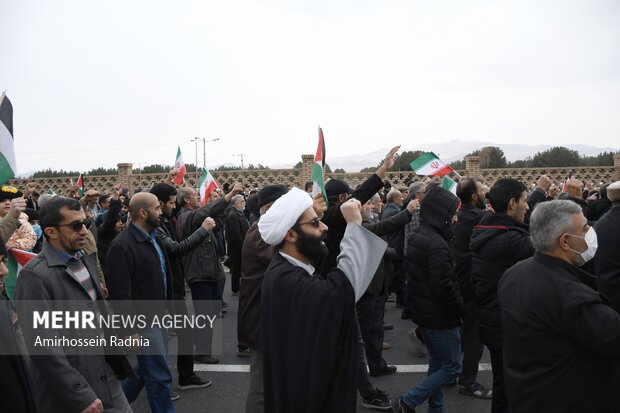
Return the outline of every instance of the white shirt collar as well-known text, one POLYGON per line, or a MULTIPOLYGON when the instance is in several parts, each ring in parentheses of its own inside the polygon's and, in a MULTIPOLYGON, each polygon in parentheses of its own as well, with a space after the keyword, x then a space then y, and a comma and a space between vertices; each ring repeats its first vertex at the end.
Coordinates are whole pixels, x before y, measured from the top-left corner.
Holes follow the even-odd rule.
POLYGON ((303 263, 303 262, 287 254, 280 251, 279 253, 293 265, 299 267, 300 267, 307 271, 309 275, 313 276, 315 272, 315 268, 312 265, 303 263))

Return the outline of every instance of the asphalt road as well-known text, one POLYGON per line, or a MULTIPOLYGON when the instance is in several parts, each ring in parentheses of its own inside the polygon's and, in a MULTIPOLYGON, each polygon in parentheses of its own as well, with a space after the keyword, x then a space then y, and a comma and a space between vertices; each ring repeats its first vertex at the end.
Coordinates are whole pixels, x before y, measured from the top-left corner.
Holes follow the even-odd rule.
MULTIPOLYGON (((228 279, 224 299, 229 304, 223 322, 223 353, 218 357, 221 362, 217 365, 195 364, 195 370, 201 377, 213 380, 213 385, 207 388, 181 391, 175 389, 181 396, 180 400, 174 402, 176 412, 240 413, 244 411, 245 401, 249 380, 249 359, 236 357, 236 326, 238 297, 231 296, 228 279)), ((427 359, 416 355, 407 333, 413 326, 411 320, 400 320, 400 309, 396 309, 394 303, 388 303, 385 316, 386 322, 393 325, 395 329, 385 332, 385 340, 391 344, 392 348, 384 352, 384 358, 389 364, 398 366, 401 371, 393 375, 370 379, 376 386, 387 392, 394 398, 398 397, 409 388, 421 382, 425 376, 427 359)), ((481 413, 490 411, 490 401, 477 399, 459 394, 457 386, 444 388, 445 406, 446 413, 481 413)), ((492 381, 488 355, 485 351, 477 381, 490 388, 492 381)), ((135 412, 150 412, 145 389, 132 405, 135 412)), ((173 377, 173 386, 177 386, 176 365, 176 358, 172 356, 169 362, 173 377)), ((358 412, 372 412, 361 406, 361 399, 358 395, 358 412)), ((170 337, 170 346, 176 346, 176 337, 170 337)), ((426 405, 417 411, 426 411, 426 405)))

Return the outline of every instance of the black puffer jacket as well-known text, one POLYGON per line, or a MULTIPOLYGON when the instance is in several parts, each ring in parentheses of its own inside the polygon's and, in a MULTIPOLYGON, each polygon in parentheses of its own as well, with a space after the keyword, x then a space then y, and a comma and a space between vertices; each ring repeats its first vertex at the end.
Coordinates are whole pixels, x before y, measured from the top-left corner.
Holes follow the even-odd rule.
POLYGON ((409 240, 407 251, 407 256, 411 269, 413 321, 423 328, 434 329, 444 329, 460 326, 464 305, 453 264, 453 259, 449 243, 452 237, 451 226, 451 220, 458 207, 459 201, 457 197, 440 187, 436 186, 428 190, 421 204, 420 215, 421 223, 415 230, 409 240))
POLYGON ((458 214, 458 222, 453 225, 454 238, 452 246, 456 273, 463 298, 465 302, 474 301, 475 295, 471 280, 471 261, 470 240, 473 229, 480 221, 485 214, 484 211, 470 204, 463 204, 458 214))
POLYGON ((517 262, 533 256, 534 250, 530 240, 528 226, 512 219, 505 214, 491 214, 483 217, 479 224, 474 228, 471 238, 470 247, 472 254, 472 267, 471 274, 479 312, 478 316, 480 337, 484 344, 502 348, 503 333, 502 335, 501 310, 498 299, 497 289, 498 283, 506 270, 517 262))

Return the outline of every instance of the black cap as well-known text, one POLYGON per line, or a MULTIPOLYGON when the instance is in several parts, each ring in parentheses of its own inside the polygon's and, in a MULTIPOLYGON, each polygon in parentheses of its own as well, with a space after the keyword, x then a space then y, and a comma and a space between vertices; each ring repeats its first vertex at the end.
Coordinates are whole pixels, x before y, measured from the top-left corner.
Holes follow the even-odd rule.
POLYGON ((326 195, 329 197, 336 196, 345 193, 350 194, 353 192, 347 183, 341 180, 337 179, 330 179, 325 185, 326 195))
POLYGON ((273 202, 288 192, 288 186, 281 184, 276 184, 263 187, 258 193, 258 207, 261 208, 265 205, 269 203, 273 202))
POLYGON ((0 201, 3 201, 7 199, 13 199, 18 198, 23 196, 22 192, 21 192, 16 188, 12 186, 6 185, 5 185, 0 188, 0 201))

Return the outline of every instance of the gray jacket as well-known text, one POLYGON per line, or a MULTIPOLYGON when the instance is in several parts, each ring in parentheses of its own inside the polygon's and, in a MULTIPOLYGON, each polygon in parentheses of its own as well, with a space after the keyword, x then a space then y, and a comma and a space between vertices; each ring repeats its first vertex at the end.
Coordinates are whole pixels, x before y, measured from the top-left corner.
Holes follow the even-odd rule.
MULTIPOLYGON (((184 258, 184 263, 185 279, 188 284, 201 281, 216 282, 219 277, 223 275, 223 269, 217 252, 216 241, 213 234, 210 230, 208 237, 194 249, 187 254, 184 258)), ((205 218, 211 217, 218 222, 222 222, 225 218, 224 214, 228 203, 223 198, 215 202, 194 210, 184 207, 180 210, 178 218, 178 230, 181 235, 180 239, 182 240, 188 237, 200 227, 205 218)))
MULTIPOLYGON (((134 374, 125 356, 85 355, 83 351, 75 351, 70 355, 65 354, 62 347, 48 347, 45 355, 30 356, 30 366, 32 375, 35 404, 39 412, 80 412, 98 398, 102 401, 105 410, 124 411, 131 411, 126 399, 123 394, 117 376, 126 377, 134 374)), ((93 303, 88 293, 77 280, 53 247, 45 240, 41 253, 30 261, 21 271, 17 283, 15 294, 15 300, 39 300, 43 301, 74 300, 84 301, 86 306, 92 307, 93 303)), ((97 294, 97 300, 104 300, 98 285, 95 254, 80 258, 88 270, 97 294)), ((21 323, 26 341, 32 343, 38 334, 27 321, 21 323)), ((20 314, 20 320, 28 320, 27 314, 20 314)))

